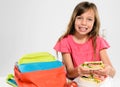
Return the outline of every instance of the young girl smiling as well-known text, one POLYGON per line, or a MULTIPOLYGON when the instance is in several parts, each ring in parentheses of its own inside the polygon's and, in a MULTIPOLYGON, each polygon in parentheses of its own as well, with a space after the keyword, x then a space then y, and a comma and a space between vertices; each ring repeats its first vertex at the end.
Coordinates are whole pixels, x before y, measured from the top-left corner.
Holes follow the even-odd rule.
POLYGON ((86 2, 80 2, 75 8, 72 15, 70 20, 66 31, 59 39, 54 47, 54 48, 57 52, 61 52, 62 56, 62 59, 64 64, 66 68, 67 76, 68 78, 72 78, 73 79, 79 76, 88 75, 92 73, 101 76, 105 76, 114 77, 115 73, 115 71, 114 67, 113 67, 106 50, 110 47, 108 43, 105 39, 100 36, 99 37, 100 22, 98 13, 96 5, 94 3, 86 2), (105 66, 104 69, 96 70, 91 70, 83 68, 81 65, 82 64, 85 62, 89 62, 91 61, 101 61, 103 62, 105 66))

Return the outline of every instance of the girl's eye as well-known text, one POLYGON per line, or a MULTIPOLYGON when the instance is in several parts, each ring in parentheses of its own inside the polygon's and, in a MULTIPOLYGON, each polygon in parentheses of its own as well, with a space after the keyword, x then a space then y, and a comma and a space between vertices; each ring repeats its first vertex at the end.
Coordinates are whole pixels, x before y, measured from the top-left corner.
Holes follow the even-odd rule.
POLYGON ((87 20, 92 21, 94 20, 90 18, 87 20))
POLYGON ((77 19, 82 19, 82 17, 77 17, 77 19))

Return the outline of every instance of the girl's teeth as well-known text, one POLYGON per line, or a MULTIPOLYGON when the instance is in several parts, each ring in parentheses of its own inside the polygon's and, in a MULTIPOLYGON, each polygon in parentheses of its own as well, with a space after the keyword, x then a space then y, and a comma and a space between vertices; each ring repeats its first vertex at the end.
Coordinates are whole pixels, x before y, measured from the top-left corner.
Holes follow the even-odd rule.
POLYGON ((80 28, 81 31, 85 31, 87 29, 85 28, 80 28))

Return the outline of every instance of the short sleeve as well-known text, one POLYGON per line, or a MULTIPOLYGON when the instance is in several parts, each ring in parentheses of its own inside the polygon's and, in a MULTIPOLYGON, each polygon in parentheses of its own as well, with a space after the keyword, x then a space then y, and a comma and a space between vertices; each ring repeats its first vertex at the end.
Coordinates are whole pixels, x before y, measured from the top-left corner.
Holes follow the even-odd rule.
POLYGON ((109 44, 104 38, 100 37, 98 39, 100 50, 105 49, 107 49, 111 46, 109 44))
POLYGON ((69 44, 67 40, 67 38, 65 38, 61 40, 56 43, 54 47, 55 50, 61 52, 65 52, 70 53, 70 48, 69 44))

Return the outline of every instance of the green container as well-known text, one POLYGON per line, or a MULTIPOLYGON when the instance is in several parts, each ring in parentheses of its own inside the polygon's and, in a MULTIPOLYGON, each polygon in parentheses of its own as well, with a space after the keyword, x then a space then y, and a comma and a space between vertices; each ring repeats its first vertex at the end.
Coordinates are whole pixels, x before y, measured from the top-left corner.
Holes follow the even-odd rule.
POLYGON ((20 64, 30 63, 37 62, 45 62, 56 61, 56 58, 54 56, 47 52, 35 52, 37 53, 33 53, 27 54, 20 58, 18 62, 18 66, 20 64))

